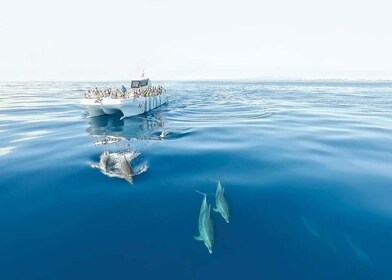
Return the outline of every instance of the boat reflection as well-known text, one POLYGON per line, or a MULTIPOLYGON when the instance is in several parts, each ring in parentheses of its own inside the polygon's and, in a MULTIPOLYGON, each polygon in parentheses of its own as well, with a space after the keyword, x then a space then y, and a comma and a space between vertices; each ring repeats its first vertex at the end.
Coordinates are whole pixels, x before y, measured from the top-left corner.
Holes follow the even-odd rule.
POLYGON ((130 118, 121 119, 121 115, 108 115, 97 117, 93 117, 89 119, 89 126, 85 131, 92 136, 100 136, 104 138, 100 141, 96 142, 96 144, 106 144, 117 143, 123 139, 132 140, 130 139, 145 140, 160 140, 159 134, 160 136, 164 130, 164 121, 161 112, 155 112, 151 114, 137 116, 130 118))

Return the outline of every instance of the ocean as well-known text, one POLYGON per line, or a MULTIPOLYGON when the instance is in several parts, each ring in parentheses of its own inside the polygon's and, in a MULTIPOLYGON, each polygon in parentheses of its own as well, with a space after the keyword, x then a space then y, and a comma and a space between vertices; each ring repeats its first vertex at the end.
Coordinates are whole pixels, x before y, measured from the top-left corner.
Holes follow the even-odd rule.
MULTIPOLYGON (((90 118, 78 104, 85 91, 95 87, 119 87, 130 82, 0 82, 0 279, 233 279, 392 279, 392 82, 312 81, 162 81, 170 102, 146 114, 121 120, 119 115, 90 118), (211 255, 203 243, 194 239, 198 232, 198 217, 203 196, 195 191, 212 194, 216 191, 217 181, 221 181, 230 210, 230 223, 226 223, 220 214, 212 211, 215 241, 211 255), (123 179, 107 176, 93 166, 104 152, 140 154, 131 163, 132 168, 139 171, 132 184, 123 179)), ((207 195, 208 203, 215 207, 215 195, 207 195)))

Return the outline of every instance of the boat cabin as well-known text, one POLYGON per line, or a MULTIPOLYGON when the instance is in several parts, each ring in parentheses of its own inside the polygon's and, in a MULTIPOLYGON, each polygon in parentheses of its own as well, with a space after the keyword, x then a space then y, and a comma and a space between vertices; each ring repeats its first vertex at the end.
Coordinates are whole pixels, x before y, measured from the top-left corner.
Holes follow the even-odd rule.
POLYGON ((151 85, 150 80, 148 79, 145 79, 141 80, 135 80, 131 81, 131 88, 133 88, 133 89, 146 87, 151 85))

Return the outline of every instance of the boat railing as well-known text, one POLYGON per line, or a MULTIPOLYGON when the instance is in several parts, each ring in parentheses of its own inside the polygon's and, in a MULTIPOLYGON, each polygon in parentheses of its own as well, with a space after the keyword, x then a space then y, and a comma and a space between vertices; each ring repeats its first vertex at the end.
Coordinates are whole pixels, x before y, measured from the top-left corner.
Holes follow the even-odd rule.
POLYGON ((95 99, 95 103, 100 103, 103 98, 120 99, 128 99, 142 97, 150 97, 159 96, 166 93, 166 90, 161 86, 154 86, 146 88, 131 89, 124 92, 119 89, 110 89, 112 88, 102 89, 96 88, 92 90, 88 90, 85 94, 85 99, 95 99))

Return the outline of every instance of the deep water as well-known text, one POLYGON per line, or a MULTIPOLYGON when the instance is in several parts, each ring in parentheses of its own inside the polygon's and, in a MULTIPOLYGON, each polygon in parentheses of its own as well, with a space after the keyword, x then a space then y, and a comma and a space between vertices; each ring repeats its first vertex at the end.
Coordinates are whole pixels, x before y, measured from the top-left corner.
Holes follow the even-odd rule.
MULTIPOLYGON (((165 81, 170 103, 145 115, 120 120, 120 116, 89 118, 78 103, 84 92, 91 87, 120 86, 124 83, 56 82, 0 83, 0 279, 280 279, 392 279, 392 82, 304 82, 288 81, 250 82, 228 81, 188 82, 165 81), (198 232, 198 219, 202 196, 194 191, 215 193, 217 179, 222 182, 231 213, 229 225, 218 213, 212 213, 215 229, 215 243, 211 255, 202 242, 192 239, 198 232), (110 178, 91 166, 104 151, 115 152, 137 151, 140 155, 131 162, 133 168, 147 167, 146 171, 134 177, 133 184, 119 178, 110 178), (115 143, 104 143, 108 136, 117 137, 115 143), (164 130, 168 136, 159 137, 164 130)), ((214 196, 208 196, 208 202, 215 206, 214 196)))

